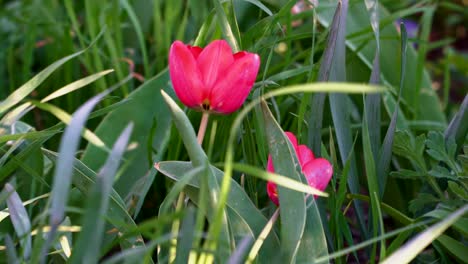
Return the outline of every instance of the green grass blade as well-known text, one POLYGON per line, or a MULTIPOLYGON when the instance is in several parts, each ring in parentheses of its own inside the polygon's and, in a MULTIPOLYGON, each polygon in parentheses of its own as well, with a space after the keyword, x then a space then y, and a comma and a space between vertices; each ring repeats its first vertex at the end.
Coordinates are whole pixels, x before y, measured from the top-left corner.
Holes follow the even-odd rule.
POLYGON ((446 142, 449 142, 449 139, 454 139, 457 145, 457 153, 462 146, 468 132, 468 95, 466 95, 457 113, 452 119, 450 123, 446 129, 444 134, 446 142))
POLYGON ((95 81, 114 71, 113 69, 109 69, 109 70, 102 71, 98 73, 90 75, 86 77, 71 83, 59 89, 47 96, 41 100, 41 103, 44 103, 77 90, 95 81))
MULTIPOLYGON (((343 23, 341 15, 342 3, 338 2, 333 18, 327 43, 327 48, 325 49, 320 68, 318 77, 318 81, 325 82, 329 80, 330 72, 332 68, 339 33, 343 23)), ((311 107, 310 117, 308 118, 309 128, 308 138, 312 150, 316 155, 320 156, 321 146, 321 134, 320 132, 322 127, 324 110, 324 105, 326 96, 323 92, 312 95, 310 103, 311 107)))
POLYGON ((133 124, 129 124, 118 139, 115 144, 110 154, 106 163, 101 170, 96 179, 96 183, 93 188, 89 196, 83 222, 82 229, 77 242, 73 249, 73 253, 71 259, 71 263, 96 263, 100 256, 100 251, 105 222, 104 217, 108 208, 110 193, 111 193, 115 175, 120 164, 120 161, 125 151, 133 128, 133 124))
POLYGON ((266 181, 271 181, 277 184, 286 188, 307 194, 320 196, 327 197, 328 194, 312 187, 299 181, 294 180, 289 177, 284 176, 274 173, 269 173, 263 169, 259 169, 255 167, 244 164, 236 163, 232 165, 234 169, 249 175, 257 177, 266 181))
MULTIPOLYGON (((381 109, 381 103, 379 94, 371 94, 365 96, 365 104, 366 114, 368 122, 369 134, 374 160, 377 161, 378 159, 378 154, 380 143, 381 109)), ((374 33, 376 44, 376 50, 373 65, 369 82, 371 84, 380 84, 380 36, 379 23, 378 4, 378 0, 366 0, 365 3, 368 10, 370 14, 370 20, 372 28, 374 33)))
POLYGON ((44 263, 46 258, 49 247, 54 238, 58 226, 62 221, 64 217, 66 204, 68 200, 69 191, 72 177, 75 152, 78 148, 81 136, 81 131, 85 124, 92 109, 107 95, 111 92, 111 90, 107 90, 90 99, 75 112, 70 123, 66 128, 63 135, 59 149, 60 155, 58 159, 54 174, 54 179, 51 194, 50 223, 51 227, 51 231, 48 235, 47 242, 43 245, 42 258, 42 263, 44 263))
POLYGON ((436 239, 447 229, 461 217, 468 212, 468 206, 467 204, 450 215, 442 221, 432 226, 409 241, 399 249, 383 261, 382 264, 397 263, 408 263, 414 259, 419 253, 436 239))
POLYGON ((132 7, 129 3, 128 0, 120 0, 120 2, 129 17, 134 29, 137 36, 140 47, 140 49, 142 53, 145 76, 147 78, 151 77, 150 70, 149 61, 143 32, 137 16, 134 11, 132 7))
POLYGON ((407 46, 407 33, 404 24, 401 24, 401 52, 402 56, 401 61, 400 86, 398 96, 392 117, 385 136, 384 141, 379 152, 379 157, 377 167, 378 174, 379 192, 380 198, 384 197, 383 196, 390 168, 390 163, 392 155, 392 149, 394 137, 397 126, 397 121, 400 101, 402 93, 404 86, 403 86, 405 77, 407 46))
POLYGON ((223 6, 220 0, 213 0, 218 21, 221 27, 221 29, 225 38, 228 42, 230 45, 234 53, 240 51, 241 49, 238 40, 234 34, 233 29, 232 29, 223 6))
POLYGON ((20 241, 21 246, 23 254, 23 259, 28 260, 31 254, 32 247, 31 228, 31 223, 29 217, 25 208, 18 194, 13 187, 13 186, 6 182, 4 189, 9 195, 6 202, 10 213, 10 218, 16 233, 20 241))
POLYGON ((72 54, 65 57, 55 62, 40 72, 27 82, 17 89, 7 97, 4 101, 0 102, 0 115, 10 108, 15 105, 27 96, 33 91, 49 76, 57 69, 65 63, 74 58, 82 54, 88 50, 94 43, 99 37, 99 35, 93 42, 90 46, 85 49, 72 54))

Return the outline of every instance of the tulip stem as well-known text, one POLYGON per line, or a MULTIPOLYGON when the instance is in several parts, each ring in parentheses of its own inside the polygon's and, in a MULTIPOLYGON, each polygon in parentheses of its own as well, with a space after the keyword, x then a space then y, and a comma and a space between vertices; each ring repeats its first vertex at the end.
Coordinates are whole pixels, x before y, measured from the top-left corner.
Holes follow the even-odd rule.
POLYGON ((209 118, 209 112, 203 112, 200 124, 199 129, 197 136, 197 140, 200 145, 202 144, 205 134, 209 118))

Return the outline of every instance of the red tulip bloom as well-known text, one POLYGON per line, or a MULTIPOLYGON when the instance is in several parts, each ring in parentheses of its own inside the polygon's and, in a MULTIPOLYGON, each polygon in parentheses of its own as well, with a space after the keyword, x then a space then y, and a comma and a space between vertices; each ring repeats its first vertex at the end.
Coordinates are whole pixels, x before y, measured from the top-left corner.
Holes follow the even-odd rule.
POLYGON ((184 105, 190 108, 223 114, 228 114, 237 110, 243 103, 246 99, 256 79, 260 64, 260 57, 256 54, 243 51, 233 54, 229 44, 223 40, 215 40, 203 49, 199 47, 187 45, 179 41, 175 41, 171 46, 169 56, 169 70, 170 76, 175 92, 184 105))
MULTIPOLYGON (((296 137, 290 132, 285 132, 287 136, 292 144, 294 148, 303 173, 305 176, 310 186, 322 191, 326 188, 332 176, 333 172, 332 166, 329 161, 323 158, 316 158, 311 150, 305 145, 298 145, 296 137)), ((267 193, 274 204, 279 205, 279 202, 276 183, 271 182, 267 182, 267 193)), ((270 154, 268 158, 267 169, 268 172, 275 172, 275 170, 271 156, 270 154)))

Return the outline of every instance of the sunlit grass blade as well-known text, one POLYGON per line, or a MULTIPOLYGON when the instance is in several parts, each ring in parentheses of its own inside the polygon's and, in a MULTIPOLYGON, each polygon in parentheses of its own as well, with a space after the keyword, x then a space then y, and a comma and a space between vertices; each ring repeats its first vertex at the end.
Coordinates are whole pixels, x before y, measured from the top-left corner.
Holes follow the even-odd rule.
POLYGON ((71 263, 96 263, 100 255, 101 242, 103 234, 105 221, 104 217, 108 207, 110 195, 115 175, 120 164, 120 161, 125 151, 133 128, 133 124, 129 124, 118 139, 110 153, 107 161, 97 176, 95 184, 89 196, 83 222, 83 229, 78 238, 78 241, 73 249, 73 253, 71 259, 71 263))
MULTIPOLYGON (((32 102, 32 104, 41 109, 51 113, 52 114, 64 123, 68 125, 70 125, 72 121, 72 116, 68 114, 68 113, 57 107, 51 104, 36 102, 32 102)), ((87 141, 96 146, 106 151, 106 152, 110 151, 110 150, 100 138, 93 133, 93 132, 86 128, 84 128, 83 131, 83 135, 82 135, 87 141)))
POLYGON ((28 260, 31 254, 32 247, 31 228, 31 222, 28 215, 26 210, 18 194, 13 187, 13 186, 8 183, 6 183, 4 188, 5 192, 9 195, 6 202, 10 213, 10 218, 16 233, 20 241, 24 261, 28 260))
POLYGON ((409 241, 382 262, 383 264, 396 263, 408 263, 414 259, 415 257, 438 237, 456 221, 466 213, 468 212, 468 206, 467 204, 450 215, 442 221, 432 226, 415 237, 409 241))
POLYGON ((41 100, 41 103, 44 103, 62 96, 72 92, 85 86, 97 80, 114 71, 113 69, 109 69, 95 74, 90 75, 86 77, 71 83, 61 88, 50 94, 41 100))
POLYGON ((267 172, 266 170, 257 168, 246 164, 235 163, 233 166, 234 169, 252 176, 254 176, 266 181, 271 181, 278 185, 282 186, 289 189, 294 190, 298 192, 302 192, 307 194, 320 196, 327 197, 328 194, 312 187, 299 181, 289 178, 291 177, 284 176, 274 173, 267 172))
POLYGON ((85 49, 72 54, 61 59, 48 66, 48 67, 40 72, 35 76, 27 82, 17 89, 4 100, 5 101, 0 102, 0 116, 7 110, 19 102, 27 96, 33 91, 49 76, 56 70, 65 63, 74 58, 86 52, 88 48, 92 46, 97 39, 98 39, 100 35, 90 44, 90 46, 85 49))

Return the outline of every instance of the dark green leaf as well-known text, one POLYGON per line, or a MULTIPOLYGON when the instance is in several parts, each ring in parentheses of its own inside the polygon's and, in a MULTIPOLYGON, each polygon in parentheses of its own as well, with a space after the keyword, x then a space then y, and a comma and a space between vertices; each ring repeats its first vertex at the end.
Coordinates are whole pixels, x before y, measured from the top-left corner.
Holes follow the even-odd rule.
MULTIPOLYGON (((303 194, 277 185, 280 206, 282 254, 284 262, 289 263, 295 259, 301 238, 303 235, 306 219, 306 212, 304 196, 303 194)), ((288 139, 271 113, 265 101, 262 101, 262 107, 265 123, 265 127, 269 148, 269 153, 271 154, 276 173, 289 177, 294 180, 301 181, 303 177, 297 172, 301 171, 300 166, 297 161, 296 153, 288 139)))
MULTIPOLYGON (((168 71, 165 71, 151 79, 147 81, 127 97, 126 103, 106 116, 95 131, 95 134, 107 145, 111 145, 119 137, 119 131, 122 131, 129 122, 134 123, 134 131, 130 140, 135 147, 133 150, 125 155, 125 159, 132 161, 121 174, 115 185, 115 189, 124 197, 129 193, 135 182, 149 172, 154 161, 147 161, 147 148, 154 148, 157 152, 155 159, 157 161, 161 159, 166 149, 168 140, 170 135, 171 117, 168 109, 163 100, 159 90, 170 90, 168 71), (153 119, 156 120, 156 130, 155 134, 150 134, 153 119), (147 146, 148 138, 153 138, 152 142, 153 146, 147 146)), ((88 145, 83 154, 82 161, 93 170, 97 171, 105 162, 107 155, 104 151, 90 144, 88 145)))

